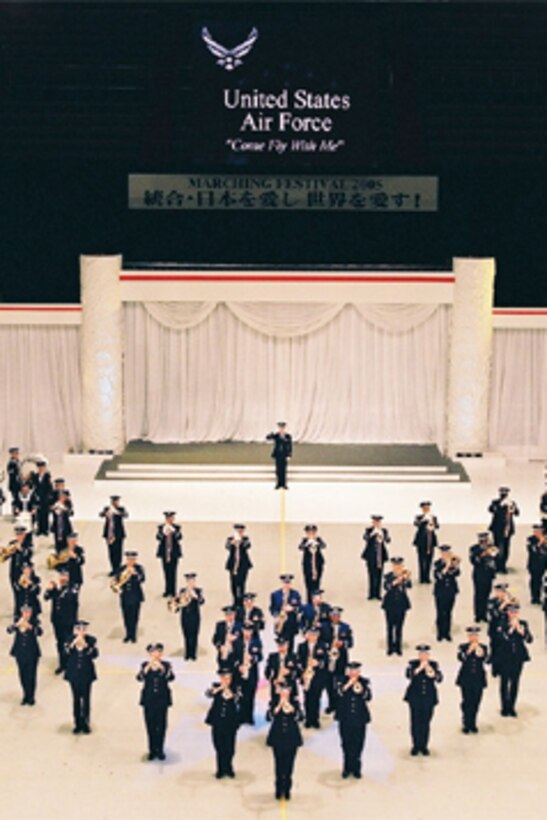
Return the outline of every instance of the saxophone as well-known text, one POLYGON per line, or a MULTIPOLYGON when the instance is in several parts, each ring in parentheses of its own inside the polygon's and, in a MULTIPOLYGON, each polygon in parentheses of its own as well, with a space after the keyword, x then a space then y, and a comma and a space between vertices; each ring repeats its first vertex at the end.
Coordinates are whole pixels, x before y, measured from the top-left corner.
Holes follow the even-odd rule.
POLYGON ((307 664, 302 676, 303 690, 308 692, 315 673, 315 660, 311 654, 308 659, 307 664))
POLYGON ((67 548, 58 553, 51 553, 47 558, 46 565, 48 570, 54 570, 59 566, 66 563, 70 560, 70 550, 67 548))
POLYGON ((117 579, 111 579, 110 587, 114 593, 120 593, 123 587, 129 580, 133 574, 130 568, 126 566, 126 568, 117 579))
POLYGON ((288 617, 288 613, 286 612, 285 608, 288 604, 288 594, 283 593, 283 596, 281 609, 279 615, 275 624, 274 630, 277 635, 281 635, 288 617))
POLYGON ((19 543, 18 541, 12 541, 6 546, 0 549, 0 562, 4 562, 14 555, 17 550, 19 543))
POLYGON ((251 658, 250 653, 246 647, 243 654, 242 665, 241 676, 243 680, 248 680, 251 666, 251 658))

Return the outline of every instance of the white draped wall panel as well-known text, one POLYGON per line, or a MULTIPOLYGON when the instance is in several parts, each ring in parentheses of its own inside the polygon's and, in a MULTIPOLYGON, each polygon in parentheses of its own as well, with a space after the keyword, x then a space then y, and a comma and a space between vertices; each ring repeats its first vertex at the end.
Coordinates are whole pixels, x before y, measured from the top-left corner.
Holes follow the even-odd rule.
POLYGON ((81 443, 81 387, 79 357, 79 326, 45 326, 7 325, 0 327, 0 416, 0 434, 2 453, 11 445, 19 445, 23 454, 42 452, 49 457, 71 450, 79 450, 81 443))
MULTIPOLYGON (((400 324, 411 325, 408 313, 395 306, 386 306, 371 323, 363 318, 364 306, 346 305, 333 312, 333 306, 312 306, 319 329, 287 338, 285 327, 277 327, 278 336, 266 334, 248 326, 258 318, 249 304, 242 322, 228 306, 220 304, 210 311, 202 304, 195 308, 207 317, 195 325, 188 305, 180 322, 171 317, 168 327, 158 322, 140 303, 126 304, 125 406, 127 439, 142 438, 157 442, 180 441, 261 440, 279 418, 286 418, 295 437, 304 442, 443 442, 444 426, 449 307, 415 306, 414 326, 401 332, 400 324), (322 307, 325 322, 319 322, 322 307)), ((266 322, 264 305, 260 309, 260 323, 266 322)))
POLYGON ((490 445, 492 449, 510 449, 524 456, 547 458, 547 331, 536 329, 501 329, 494 332, 493 369, 490 414, 490 445))

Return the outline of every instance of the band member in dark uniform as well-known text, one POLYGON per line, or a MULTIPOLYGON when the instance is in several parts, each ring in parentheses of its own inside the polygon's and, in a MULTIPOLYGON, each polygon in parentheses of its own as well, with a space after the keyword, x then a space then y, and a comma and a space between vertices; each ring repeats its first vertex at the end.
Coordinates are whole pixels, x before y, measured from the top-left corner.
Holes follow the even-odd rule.
POLYGON ((29 606, 32 610, 32 621, 36 622, 41 614, 42 608, 39 598, 41 590, 41 579, 35 574, 33 562, 27 562, 22 565, 22 572, 14 587, 16 602, 14 617, 19 619, 23 606, 29 606))
POLYGON ((478 536, 478 543, 469 548, 469 558, 473 568, 472 573, 472 578, 474 589, 474 616, 476 622, 487 621, 487 606, 489 597, 491 593, 493 581, 496 575, 496 559, 498 552, 498 548, 490 542, 490 532, 480 532, 478 536))
POLYGON ((543 525, 543 531, 547 536, 547 491, 542 494, 540 501, 540 512, 543 525))
POLYGON ((241 691, 240 712, 240 720, 242 724, 254 725, 254 707, 259 675, 259 663, 263 660, 262 641, 255 631, 251 622, 243 624, 243 634, 239 650, 240 654, 238 670, 238 679, 241 691))
POLYGON ((497 677, 499 673, 499 664, 502 627, 506 624, 508 613, 508 608, 511 603, 515 603, 516 599, 508 592, 508 584, 504 583, 496 583, 493 588, 493 594, 489 599, 487 607, 488 635, 490 642, 490 656, 492 673, 493 677, 497 677))
POLYGON ((212 641, 213 644, 217 650, 217 661, 220 666, 225 669, 229 669, 234 675, 234 684, 238 684, 238 676, 237 671, 238 661, 241 656, 241 646, 243 629, 242 624, 236 621, 236 612, 234 606, 226 606, 221 609, 225 615, 225 619, 216 623, 215 630, 212 641))
POLYGON ((265 621, 264 614, 261 608, 255 605, 256 593, 250 592, 246 592, 243 596, 243 604, 236 609, 236 619, 241 623, 252 623, 256 635, 259 636, 259 632, 265 629, 265 621))
POLYGON ((329 619, 331 608, 329 604, 323 601, 322 597, 325 591, 321 589, 317 589, 312 592, 311 598, 311 602, 304 605, 301 610, 300 627, 303 633, 310 628, 322 629, 324 625, 329 623, 329 619))
POLYGON ((14 514, 18 523, 28 526, 29 530, 33 531, 35 526, 36 520, 37 502, 32 488, 30 483, 26 482, 22 484, 14 509, 14 514))
POLYGON ((533 525, 533 533, 527 540, 527 549, 528 555, 527 568, 529 575, 529 584, 532 604, 541 604, 541 595, 543 578, 547 568, 547 535, 544 534, 542 525, 538 523, 533 525))
POLYGON ((353 634, 350 625, 341 620, 343 609, 339 607, 332 607, 328 621, 322 625, 320 637, 327 649, 326 685, 328 697, 328 707, 325 713, 330 714, 336 710, 338 683, 344 676, 348 665, 349 651, 353 646, 353 634))
POLYGON ((69 555, 68 561, 64 565, 68 571, 71 585, 81 588, 83 584, 83 575, 82 568, 85 563, 85 553, 83 547, 78 545, 79 533, 73 531, 67 537, 67 548, 69 555))
POLYGON ((364 530, 363 538, 365 545, 361 555, 362 560, 366 561, 369 580, 369 589, 368 600, 374 599, 381 600, 381 589, 383 568, 389 557, 386 546, 391 540, 388 530, 380 524, 384 517, 380 515, 371 515, 372 524, 364 530))
POLYGON ((177 582, 177 572, 178 562, 182 557, 181 541, 182 541, 182 531, 180 525, 175 523, 175 519, 176 513, 172 511, 164 511, 165 521, 164 525, 159 525, 156 537, 158 544, 156 557, 161 559, 164 574, 165 586, 163 597, 171 597, 176 594, 177 582))
POLYGON ((321 579, 323 574, 325 561, 323 552, 327 545, 321 537, 317 535, 317 526, 313 524, 309 524, 304 527, 305 536, 299 544, 299 548, 302 552, 302 568, 307 594, 307 601, 311 604, 313 592, 321 586, 321 579))
POLYGON ((422 501, 420 505, 422 512, 415 517, 414 524, 416 531, 413 543, 416 548, 418 553, 419 579, 419 583, 430 583, 430 574, 431 566, 435 549, 438 543, 436 531, 439 527, 439 523, 437 517, 431 513, 431 501, 422 501))
POLYGON ((33 620, 32 606, 23 605, 20 618, 7 628, 7 632, 14 635, 13 643, 10 654, 16 661, 23 694, 21 705, 35 705, 35 696, 38 664, 41 654, 38 637, 43 634, 38 619, 33 620))
POLYGON ((59 495, 58 499, 51 504, 51 512, 52 516, 51 525, 51 532, 54 537, 55 549, 58 553, 65 549, 67 544, 67 539, 72 530, 71 516, 73 516, 73 504, 68 490, 63 490, 59 495))
POLYGON ((461 665, 456 680, 456 685, 460 687, 462 697, 461 706, 463 725, 463 733, 477 733, 477 716, 484 690, 488 684, 484 665, 489 662, 488 646, 479 642, 480 626, 467 627, 468 642, 459 645, 457 658, 461 665))
POLYGON ((198 641, 201 618, 200 608, 205 602, 202 589, 196 586, 196 573, 185 573, 186 584, 170 603, 171 612, 181 612, 181 627, 184 640, 184 654, 185 660, 197 660, 198 650, 198 641))
POLYGON ((519 605, 515 603, 508 606, 507 621, 500 627, 501 635, 499 657, 501 715, 516 717, 516 703, 523 664, 529 661, 530 657, 526 644, 532 642, 533 638, 528 626, 527 621, 519 619, 520 609, 519 605))
POLYGON ((287 489, 287 463, 292 456, 292 438, 290 434, 286 432, 286 422, 278 422, 277 426, 279 430, 275 433, 269 433, 266 437, 266 439, 274 442, 271 458, 275 459, 276 469, 276 489, 282 488, 287 489))
POLYGON ((230 584, 234 607, 238 607, 242 605, 247 578, 249 571, 253 566, 249 556, 249 551, 251 547, 251 542, 245 532, 245 524, 233 524, 234 534, 226 539, 225 549, 230 552, 225 565, 225 569, 229 572, 230 584))
POLYGON ((305 728, 320 728, 319 716, 321 695, 326 685, 327 649, 325 645, 319 641, 319 630, 311 628, 305 634, 306 640, 298 646, 297 651, 298 664, 300 669, 302 686, 304 695, 305 721, 305 728))
POLYGON ((428 748, 431 722, 435 706, 438 702, 437 688, 436 684, 441 682, 443 678, 438 663, 430 659, 430 646, 426 644, 418 644, 416 648, 419 659, 410 661, 406 670, 406 676, 409 682, 404 699, 410 706, 412 744, 411 755, 414 756, 420 753, 426 756, 430 755, 428 748))
POLYGON ((506 487, 499 487, 499 497, 491 502, 488 511, 492 514, 492 518, 489 529, 492 534, 495 545, 498 547, 499 551, 497 558, 497 571, 501 573, 507 573, 507 564, 510 552, 510 545, 511 539, 515 532, 515 525, 514 518, 520 514, 518 507, 514 501, 509 498, 510 488, 506 487))
POLYGON ((16 585, 22 573, 23 565, 32 561, 33 548, 32 537, 32 533, 23 525, 19 524, 14 527, 14 537, 3 550, 1 559, 2 561, 10 560, 9 577, 14 597, 14 613, 16 613, 17 603, 16 585))
POLYGON ((217 764, 216 778, 235 777, 233 766, 236 742, 236 735, 240 724, 239 715, 239 690, 233 686, 232 670, 221 667, 217 673, 221 680, 215 683, 205 692, 206 696, 214 699, 205 720, 206 725, 211 726, 213 744, 216 752, 217 764))
POLYGON ((37 532, 37 536, 49 536, 49 526, 50 506, 53 489, 50 472, 46 470, 47 466, 46 461, 40 460, 36 460, 37 472, 33 473, 32 482, 34 495, 37 506, 36 518, 37 532))
POLYGON ((393 570, 385 575, 384 586, 385 591, 381 606, 385 613, 387 630, 387 655, 395 653, 402 656, 402 630, 407 611, 412 607, 407 591, 412 585, 409 572, 404 566, 404 559, 400 557, 392 557, 391 562, 393 570))
POLYGON ((434 586, 433 590, 436 610, 437 641, 446 640, 451 641, 452 612, 459 589, 457 579, 460 574, 460 557, 453 555, 450 545, 442 545, 438 548, 441 553, 441 558, 435 561, 434 570, 434 586))
POLYGON ((67 643, 65 651, 67 658, 64 678, 70 683, 73 697, 74 734, 82 733, 87 734, 91 733, 90 724, 90 707, 91 685, 97 678, 94 661, 99 655, 96 638, 85 633, 89 623, 85 621, 77 621, 74 626, 74 638, 67 643))
POLYGON ((302 712, 299 704, 292 696, 292 689, 288 686, 279 686, 279 701, 271 711, 272 723, 269 730, 266 743, 273 750, 275 770, 275 799, 290 799, 291 793, 294 765, 298 748, 304 744, 298 722, 302 720, 302 712))
POLYGON ((12 512, 14 516, 17 514, 20 505, 19 496, 23 483, 20 458, 19 457, 19 447, 9 447, 9 459, 7 463, 8 489, 12 498, 12 512))
POLYGON ((44 600, 51 600, 51 620, 55 636, 58 656, 58 666, 54 674, 60 674, 66 669, 66 661, 65 648, 73 633, 78 616, 79 598, 79 587, 71 583, 68 569, 63 566, 58 569, 58 582, 51 580, 48 584, 44 593, 44 600))
POLYGON ((361 778, 362 755, 365 743, 367 725, 371 720, 368 704, 372 699, 372 692, 369 679, 361 676, 361 663, 353 661, 347 665, 347 674, 340 679, 337 686, 337 697, 336 714, 343 753, 343 768, 342 775, 344 779, 352 775, 357 779, 361 778))
POLYGON ((175 677, 171 664, 162 658, 164 647, 162 643, 147 645, 146 650, 149 655, 149 660, 143 662, 137 676, 137 680, 144 683, 140 698, 140 704, 143 708, 149 748, 148 760, 165 760, 164 744, 167 727, 167 717, 168 709, 172 704, 172 696, 169 684, 175 677))
POLYGON ((265 678, 270 682, 270 708, 273 708, 278 701, 278 687, 287 685, 291 688, 294 697, 297 697, 298 691, 297 679, 299 674, 299 666, 297 658, 294 653, 289 651, 289 644, 287 640, 281 637, 277 638, 278 651, 269 654, 264 673, 265 678))
POLYGON ((120 504, 120 495, 114 495, 110 497, 111 504, 103 509, 98 515, 105 519, 103 530, 103 536, 108 547, 111 570, 109 574, 112 577, 118 574, 121 565, 123 545, 126 535, 124 524, 124 519, 128 517, 128 513, 124 507, 120 504))
POLYGON ((290 653, 294 648, 294 639, 298 631, 299 622, 299 618, 302 606, 300 593, 291 586, 294 575, 285 573, 279 576, 282 583, 281 588, 271 593, 269 610, 275 621, 274 627, 276 636, 288 640, 290 653))
POLYGON ((136 644, 141 603, 145 600, 142 585, 145 581, 145 574, 143 566, 137 562, 138 552, 134 551, 125 551, 126 562, 120 569, 116 577, 112 583, 112 587, 115 592, 119 592, 123 618, 126 634, 123 640, 124 643, 131 642, 136 644))

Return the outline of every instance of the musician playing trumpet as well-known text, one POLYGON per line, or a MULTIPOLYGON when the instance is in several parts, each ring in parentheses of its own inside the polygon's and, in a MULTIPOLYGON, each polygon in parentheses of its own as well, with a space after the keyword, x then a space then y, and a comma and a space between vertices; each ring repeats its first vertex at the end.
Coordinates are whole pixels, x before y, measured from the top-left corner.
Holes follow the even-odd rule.
POLYGON ((533 638, 526 620, 520 619, 520 607, 518 603, 514 602, 507 607, 507 621, 500 626, 501 638, 500 642, 498 666, 500 675, 501 716, 517 717, 516 704, 523 665, 531 659, 526 645, 532 642, 533 638))
POLYGON ((70 584, 81 589, 83 582, 83 575, 82 568, 85 563, 85 553, 83 547, 78 544, 79 533, 74 531, 67 536, 66 549, 68 553, 68 559, 65 565, 69 574, 70 584))
POLYGON ((94 662, 99 653, 96 638, 86 633, 89 622, 81 620, 74 623, 74 635, 67 643, 65 648, 67 659, 64 678, 70 683, 73 698, 74 734, 87 734, 91 733, 90 722, 90 708, 91 688, 92 684, 97 678, 94 662))
POLYGON ((53 491, 53 487, 50 473, 47 469, 47 462, 41 458, 36 460, 37 471, 32 474, 32 480, 33 492, 36 502, 36 514, 37 536, 49 536, 49 522, 51 498, 53 491))
POLYGON ((278 701, 279 697, 279 687, 285 685, 289 685, 295 698, 298 693, 297 679, 299 674, 299 666, 297 658, 295 654, 289 651, 289 644, 286 638, 279 636, 276 639, 278 650, 269 654, 264 672, 264 677, 270 682, 270 692, 269 709, 274 708, 278 701))
POLYGON ((145 581, 145 572, 143 566, 137 562, 138 551, 125 551, 126 563, 121 566, 115 581, 119 588, 120 602, 126 635, 123 640, 124 644, 128 642, 136 643, 141 604, 145 600, 142 586, 145 581))
POLYGON ((249 552, 251 548, 251 542, 245 531, 246 528, 244 524, 237 523, 233 525, 233 534, 226 539, 225 548, 229 554, 224 568, 229 572, 231 594, 233 599, 233 607, 239 607, 242 605, 248 574, 253 565, 249 556, 249 552))
POLYGON ((178 563, 182 556, 181 542, 183 537, 180 525, 175 523, 176 512, 172 511, 164 511, 165 521, 164 525, 159 525, 156 537, 158 543, 156 557, 161 559, 164 576, 165 587, 163 597, 171 597, 175 595, 177 584, 177 573, 178 563))
POLYGON ((16 613, 17 607, 17 594, 16 585, 22 573, 22 568, 24 564, 32 561, 33 550, 32 533, 22 524, 16 524, 14 528, 14 537, 2 550, 0 554, 2 562, 10 560, 9 575, 10 583, 14 597, 14 613, 16 613))
POLYGON ((302 719, 302 711, 298 700, 294 698, 291 686, 283 685, 279 687, 279 700, 270 713, 271 723, 266 742, 267 746, 272 748, 274 755, 275 777, 275 799, 290 799, 291 794, 293 770, 298 748, 303 745, 302 735, 298 724, 302 719))
POLYGON ((41 655, 38 639, 42 632, 38 619, 33 619, 33 611, 31 606, 24 604, 21 608, 21 615, 15 622, 7 628, 8 634, 14 635, 13 643, 10 654, 16 661, 23 694, 21 705, 35 705, 35 697, 38 662, 41 655))
POLYGON ((241 692, 240 713, 240 720, 242 724, 254 725, 254 706, 259 677, 259 665, 263 658, 262 647, 262 641, 255 632, 252 622, 243 624, 242 639, 239 648, 239 655, 237 661, 238 679, 241 692))
POLYGON ((220 779, 226 776, 232 778, 236 776, 233 767, 233 760, 235 753, 237 731, 240 725, 239 706, 240 695, 239 690, 233 683, 232 669, 221 666, 218 670, 220 681, 215 683, 205 692, 206 696, 212 698, 213 702, 204 721, 212 728, 212 739, 216 754, 217 763, 216 778, 220 779))
POLYGON ((9 448, 9 458, 6 469, 8 477, 8 489, 12 497, 12 512, 15 517, 19 510, 19 496, 23 483, 19 446, 13 446, 9 448))
POLYGON ((467 643, 459 644, 457 658, 461 665, 455 683, 460 687, 462 697, 461 706, 463 726, 462 730, 464 734, 477 733, 477 716, 484 690, 487 685, 487 679, 484 665, 489 662, 489 656, 488 647, 480 642, 480 626, 471 626, 466 629, 468 639, 467 643))
POLYGON ((78 618, 79 598, 79 587, 70 583, 69 569, 65 566, 57 567, 58 577, 57 583, 52 580, 47 584, 43 599, 51 601, 51 620, 56 641, 58 657, 58 665, 55 671, 56 676, 60 674, 66 669, 66 645, 74 631, 74 626, 78 618))
POLYGON ((54 537, 55 552, 60 553, 66 548, 68 535, 72 532, 71 518, 74 512, 70 492, 66 489, 58 490, 58 497, 50 504, 51 514, 51 523, 50 530, 54 537))
POLYGON ((229 605, 222 608, 225 617, 223 621, 218 621, 216 624, 212 642, 217 650, 217 663, 224 668, 229 669, 234 673, 234 682, 238 683, 238 673, 237 668, 238 660, 241 656, 242 626, 236 619, 236 611, 233 606, 229 605))
POLYGON ((318 527, 314 524, 309 524, 304 527, 305 536, 302 539, 298 547, 302 554, 302 568, 307 594, 308 603, 311 603, 313 592, 321 586, 321 579, 323 574, 325 562, 323 553, 327 546, 325 542, 318 534, 318 527))
POLYGON ((140 704, 143 708, 149 748, 148 760, 165 760, 164 744, 167 727, 167 717, 168 709, 172 704, 172 696, 169 684, 175 677, 171 664, 163 658, 164 646, 161 642, 147 645, 148 660, 143 662, 137 675, 137 680, 143 683, 140 699, 140 704))
POLYGON ((384 564, 388 561, 388 557, 387 545, 391 540, 388 530, 382 526, 383 516, 379 515, 371 515, 371 525, 366 528, 363 535, 365 545, 361 555, 362 560, 366 562, 369 580, 369 589, 368 600, 374 599, 381 600, 381 587, 384 564))
POLYGON ((305 727, 320 729, 320 720, 319 716, 321 695, 326 685, 327 648, 323 642, 319 640, 320 630, 310 627, 305 634, 305 641, 297 647, 297 657, 300 671, 302 687, 304 692, 305 727))
POLYGON ((419 583, 430 583, 430 573, 435 549, 438 543, 436 531, 439 529, 439 523, 437 517, 431 512, 431 501, 424 501, 420 503, 421 513, 415 517, 414 524, 416 531, 413 543, 417 550, 418 555, 419 577, 419 583))
POLYGON ((110 505, 104 507, 99 516, 105 519, 102 534, 108 548, 109 558, 111 566, 110 577, 116 576, 119 572, 122 560, 123 543, 126 537, 124 519, 128 517, 128 511, 120 504, 120 495, 110 495, 110 505))
POLYGON ((529 585, 532 604, 541 604, 542 581, 547 568, 547 535, 543 532, 543 528, 542 524, 538 523, 533 525, 533 530, 532 535, 528 537, 526 546, 528 555, 527 568, 529 575, 529 585))
POLYGON ((196 586, 196 573, 184 573, 186 584, 169 603, 171 611, 176 612, 180 611, 181 626, 184 642, 184 654, 185 660, 197 661, 198 651, 198 641, 201 618, 201 607, 205 602, 202 589, 196 586))
POLYGON ((511 539, 515 532, 515 517, 521 514, 517 505, 509 496, 511 488, 504 486, 499 488, 499 497, 493 500, 489 506, 488 510, 492 515, 492 517, 489 529, 493 537, 494 543, 499 550, 497 558, 497 571, 504 574, 507 574, 507 564, 510 553, 510 547, 511 539))
POLYGON ((496 560, 499 550, 492 542, 489 532, 479 532, 478 537, 478 543, 469 548, 469 559, 473 567, 472 578, 474 589, 474 612, 475 622, 487 621, 487 606, 496 574, 496 560))
POLYGON ((16 604, 14 616, 16 620, 20 617, 23 606, 30 606, 32 610, 32 620, 36 621, 41 613, 42 609, 39 597, 41 590, 41 579, 34 573, 34 564, 30 561, 23 563, 21 570, 21 574, 15 585, 16 604))
POLYGON ((416 646, 418 654, 417 660, 410 660, 406 670, 406 676, 409 681, 405 694, 404 699, 409 704, 411 720, 411 728, 412 744, 411 755, 415 756, 420 753, 429 756, 429 742, 430 726, 435 706, 438 702, 437 685, 443 678, 438 663, 430 658, 430 646, 426 644, 420 644, 416 646))
POLYGON ((412 585, 409 571, 404 567, 404 558, 397 556, 391 559, 392 571, 386 574, 384 581, 384 595, 381 606, 385 613, 387 632, 387 655, 395 654, 402 655, 403 626, 407 611, 412 607, 407 591, 412 585))
POLYGON ((354 661, 347 664, 346 673, 338 682, 337 689, 337 700, 335 717, 338 722, 338 727, 343 753, 343 765, 342 776, 345 780, 351 775, 358 779, 361 779, 361 763, 365 742, 367 725, 371 720, 368 704, 372 699, 372 691, 369 679, 361 675, 361 662, 354 661))
POLYGON ((459 589, 457 579, 460 574, 460 559, 452 553, 452 548, 448 545, 442 545, 438 548, 442 556, 434 563, 434 587, 433 591, 436 609, 437 641, 447 640, 451 641, 452 612, 459 589))

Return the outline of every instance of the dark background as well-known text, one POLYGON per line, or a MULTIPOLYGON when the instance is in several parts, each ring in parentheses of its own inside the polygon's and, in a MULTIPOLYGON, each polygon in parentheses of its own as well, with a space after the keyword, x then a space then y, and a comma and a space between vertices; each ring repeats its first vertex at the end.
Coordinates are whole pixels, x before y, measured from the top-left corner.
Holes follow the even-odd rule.
POLYGON ((79 301, 78 255, 123 252, 125 263, 234 264, 296 266, 340 264, 448 267, 452 256, 485 255, 498 258, 496 303, 501 306, 547 305, 547 222, 544 215, 547 196, 547 6, 539 4, 354 3, 154 4, 140 3, 0 4, 0 298, 9 301, 79 301), (440 211, 436 214, 216 212, 210 213, 128 211, 127 174, 134 172, 245 172, 436 174, 440 177, 440 211), (207 119, 210 85, 227 79, 197 37, 203 23, 227 46, 240 41, 255 24, 262 38, 231 79, 276 89, 287 84, 353 94, 351 117, 339 112, 335 117, 350 138, 345 153, 331 156, 258 157, 237 167, 216 149, 214 117, 207 119))

